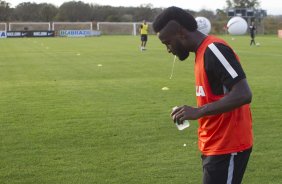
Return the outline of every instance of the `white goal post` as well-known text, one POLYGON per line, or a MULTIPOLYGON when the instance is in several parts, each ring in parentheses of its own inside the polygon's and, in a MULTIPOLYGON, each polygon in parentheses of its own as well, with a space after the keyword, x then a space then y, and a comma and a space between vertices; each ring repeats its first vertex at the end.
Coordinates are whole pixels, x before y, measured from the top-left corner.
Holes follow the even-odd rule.
MULTIPOLYGON (((139 34, 139 29, 142 23, 143 22, 97 22, 97 30, 102 32, 102 34, 111 35, 133 35, 135 36, 139 34)), ((148 22, 147 23, 149 26, 149 33, 153 33, 151 26, 152 26, 152 23, 148 22)))
POLYGON ((0 22, 0 31, 5 31, 6 33, 7 29, 7 23, 0 22))
POLYGON ((9 25, 9 31, 48 31, 46 30, 51 31, 51 26, 50 22, 10 22, 9 25))

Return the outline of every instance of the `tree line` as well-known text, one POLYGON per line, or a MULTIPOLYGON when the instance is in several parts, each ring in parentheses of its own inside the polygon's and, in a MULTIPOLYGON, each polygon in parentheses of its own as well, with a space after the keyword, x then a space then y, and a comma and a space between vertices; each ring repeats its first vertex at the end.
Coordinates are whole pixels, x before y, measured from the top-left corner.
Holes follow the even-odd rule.
POLYGON ((91 4, 85 3, 81 1, 71 1, 63 3, 61 6, 57 7, 53 4, 45 3, 24 2, 19 4, 14 8, 10 7, 10 3, 0 0, 0 22, 23 21, 43 22, 58 21, 80 22, 91 21, 96 21, 119 22, 132 22, 144 20, 152 21, 156 14, 157 14, 163 9, 157 8, 152 8, 151 4, 140 5, 140 7, 121 7, 103 6, 96 4, 91 4))
MULTIPOLYGON (((150 4, 144 4, 137 7, 120 7, 104 6, 92 3, 92 4, 81 2, 83 1, 73 1, 65 2, 60 6, 58 7, 52 4, 44 3, 24 2, 19 4, 13 9, 7 1, 0 0, 0 22, 51 22, 55 21, 76 22, 84 22, 88 21, 99 22, 139 22, 146 19, 148 22, 152 22, 156 16, 164 9, 160 8, 155 8, 150 4)), ((204 10, 198 11, 186 10, 194 16, 203 16, 208 18, 212 24, 212 33, 224 33, 224 28, 229 18, 226 13, 226 10, 222 9, 217 9, 216 12, 204 10)), ((282 16, 267 16, 260 24, 264 34, 276 34, 278 29, 282 29, 282 16)), ((226 0, 227 8, 232 7, 258 7, 260 3, 256 0, 226 0)))

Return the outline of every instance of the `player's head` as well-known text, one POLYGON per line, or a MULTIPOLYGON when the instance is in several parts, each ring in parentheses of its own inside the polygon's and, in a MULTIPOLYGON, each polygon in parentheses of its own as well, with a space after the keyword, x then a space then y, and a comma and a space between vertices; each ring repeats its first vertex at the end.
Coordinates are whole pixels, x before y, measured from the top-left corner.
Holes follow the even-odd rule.
POLYGON ((192 37, 188 34, 197 31, 197 23, 194 17, 183 9, 176 7, 170 7, 166 9, 156 17, 153 23, 153 27, 154 31, 158 33, 159 37, 163 44, 167 46, 168 51, 175 55, 177 55, 180 60, 185 60, 189 56, 189 52, 192 51, 192 45, 191 41, 189 42, 190 37, 192 37))
POLYGON ((180 8, 172 6, 166 9, 161 13, 157 16, 153 24, 153 27, 154 31, 158 33, 159 32, 166 26, 169 21, 173 20, 177 22, 189 31, 193 31, 197 30, 197 23, 194 17, 190 14, 184 10, 180 8))

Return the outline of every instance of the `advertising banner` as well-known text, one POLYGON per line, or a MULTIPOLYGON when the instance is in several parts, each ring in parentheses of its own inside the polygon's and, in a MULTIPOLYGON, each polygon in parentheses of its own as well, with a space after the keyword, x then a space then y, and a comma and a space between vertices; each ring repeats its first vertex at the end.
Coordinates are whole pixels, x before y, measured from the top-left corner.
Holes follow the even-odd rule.
POLYGON ((7 31, 7 36, 8 38, 13 37, 23 37, 27 34, 22 33, 24 32, 18 31, 7 31))
POLYGON ((55 36, 55 32, 53 31, 7 31, 6 36, 9 38, 26 37, 53 37, 55 36))
POLYGON ((33 33, 33 37, 54 37, 55 35, 54 31, 34 31, 33 33))
POLYGON ((94 36, 98 36, 102 33, 100 31, 86 30, 60 30, 59 35, 59 36, 66 37, 81 37, 94 36))
POLYGON ((65 37, 84 37, 89 36, 91 35, 91 31, 89 30, 61 30, 59 33, 60 36, 65 37))
POLYGON ((7 31, 0 31, 0 38, 6 38, 7 37, 6 32, 7 31))

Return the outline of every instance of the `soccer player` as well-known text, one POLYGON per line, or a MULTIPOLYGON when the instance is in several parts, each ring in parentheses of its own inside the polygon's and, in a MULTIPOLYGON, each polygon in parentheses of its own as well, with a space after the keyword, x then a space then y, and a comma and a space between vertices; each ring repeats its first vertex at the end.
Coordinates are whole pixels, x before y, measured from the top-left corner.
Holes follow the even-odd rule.
POLYGON ((141 42, 141 49, 140 47, 141 51, 147 50, 146 49, 146 45, 148 38, 148 25, 144 19, 143 22, 141 26, 140 26, 141 42))
POLYGON ((255 34, 256 28, 253 21, 252 20, 250 27, 249 25, 251 39, 250 46, 253 44, 256 45, 255 40, 255 34))
POLYGON ((197 23, 194 17, 181 8, 175 7, 169 7, 159 14, 153 23, 153 28, 162 43, 166 45, 168 52, 177 56, 182 61, 188 57, 190 52, 196 53, 194 66, 197 107, 186 105, 179 106, 176 110, 172 111, 171 116, 175 122, 183 123, 184 120, 194 120, 198 119, 199 124, 198 131, 198 145, 202 154, 203 180, 203 184, 240 184, 242 180, 252 149, 253 141, 252 122, 252 118, 249 104, 252 99, 252 94, 246 79, 246 76, 239 61, 239 58, 229 45, 225 41, 214 36, 205 35, 197 30, 197 23))

